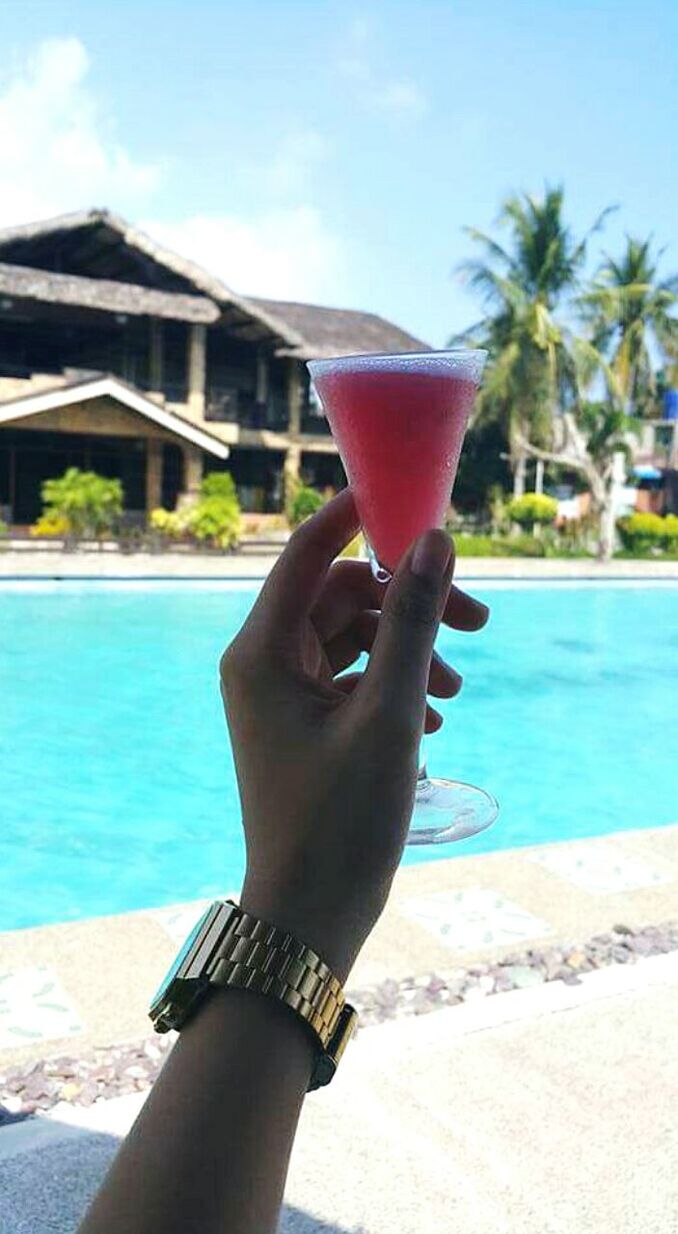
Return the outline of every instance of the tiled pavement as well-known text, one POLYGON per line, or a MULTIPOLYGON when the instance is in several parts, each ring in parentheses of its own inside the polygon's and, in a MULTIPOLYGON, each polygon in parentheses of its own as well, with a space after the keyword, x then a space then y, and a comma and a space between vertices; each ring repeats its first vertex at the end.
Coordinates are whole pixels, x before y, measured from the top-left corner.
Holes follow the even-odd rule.
MULTIPOLYGON (((620 922, 633 926, 675 918, 678 901, 678 825, 655 829, 625 832, 593 839, 458 858, 402 869, 398 874, 389 906, 358 962, 350 982, 357 988, 391 977, 399 978, 433 972, 444 973, 458 965, 494 959, 536 944, 583 940, 620 922)), ((203 901, 105 918, 0 934, 0 1066, 139 1039, 148 1034, 147 1003, 179 945, 205 906, 203 901)))

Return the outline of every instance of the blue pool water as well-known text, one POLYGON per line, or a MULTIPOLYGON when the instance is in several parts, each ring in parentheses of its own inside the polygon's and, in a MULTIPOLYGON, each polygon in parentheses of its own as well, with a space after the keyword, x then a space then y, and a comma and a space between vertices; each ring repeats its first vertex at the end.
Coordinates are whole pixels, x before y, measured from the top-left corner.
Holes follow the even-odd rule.
MULTIPOLYGON (((237 887, 244 863, 237 797, 217 686, 217 658, 250 609, 256 588, 239 585, 56 583, 0 587, 0 930, 211 896, 237 887)), ((678 821, 677 701, 678 697, 678 587, 565 586, 541 584, 537 587, 476 588, 494 610, 490 625, 479 635, 442 632, 439 647, 466 676, 460 699, 443 705, 446 727, 428 743, 429 769, 488 786, 501 801, 501 817, 493 829, 461 845, 406 851, 407 863, 678 821)))

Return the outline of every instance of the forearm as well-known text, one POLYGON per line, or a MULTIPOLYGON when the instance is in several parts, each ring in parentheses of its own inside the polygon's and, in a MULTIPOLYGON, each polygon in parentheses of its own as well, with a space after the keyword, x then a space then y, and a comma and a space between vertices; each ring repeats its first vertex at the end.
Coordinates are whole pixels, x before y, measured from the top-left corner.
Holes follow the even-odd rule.
POLYGON ((82 1234, 208 1234, 272 1234, 276 1227, 293 1138, 314 1062, 314 1046, 303 1025, 276 1000, 244 991, 231 990, 215 993, 185 1029, 80 1230, 82 1234))

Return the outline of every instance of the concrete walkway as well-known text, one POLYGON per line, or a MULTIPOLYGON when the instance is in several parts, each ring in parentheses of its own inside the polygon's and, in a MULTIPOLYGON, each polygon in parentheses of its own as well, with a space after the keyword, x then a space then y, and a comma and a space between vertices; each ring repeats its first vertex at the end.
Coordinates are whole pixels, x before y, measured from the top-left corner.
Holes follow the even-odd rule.
MULTIPOLYGON (((678 1077, 674 1049, 678 1020, 678 955, 651 958, 631 967, 614 967, 586 976, 580 986, 551 985, 497 996, 416 1019, 368 1029, 350 1046, 334 1085, 307 1099, 289 1178, 281 1234, 676 1234, 678 1227, 678 1077)), ((116 1147, 144 1100, 138 1095, 84 1109, 57 1108, 51 1116, 0 1129, 0 1234, 71 1234, 116 1147)))
MULTIPOLYGON (((42 549, 3 550, 0 541, 0 579, 45 578, 78 578, 245 579, 265 577, 277 558, 275 553, 245 552, 229 555, 163 553, 159 554, 137 553, 128 555, 115 551, 84 551, 73 553, 42 549)), ((678 561, 616 560, 604 565, 589 559, 487 558, 459 558, 456 570, 457 578, 496 579, 585 579, 598 582, 613 579, 641 580, 654 579, 678 579, 678 561)))

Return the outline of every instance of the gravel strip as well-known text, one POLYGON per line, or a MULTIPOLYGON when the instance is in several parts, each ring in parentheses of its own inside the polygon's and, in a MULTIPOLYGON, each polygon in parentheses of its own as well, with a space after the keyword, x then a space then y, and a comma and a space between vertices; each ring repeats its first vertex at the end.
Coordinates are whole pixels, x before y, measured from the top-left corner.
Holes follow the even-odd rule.
MULTIPOLYGON (((637 959, 678 950, 678 921, 662 925, 633 928, 618 923, 610 932, 593 936, 588 942, 540 948, 505 956, 497 962, 456 969, 443 976, 433 973, 398 980, 386 980, 375 986, 349 992, 349 999, 359 1012, 361 1028, 389 1020, 428 1013, 435 1010, 495 994, 561 980, 569 984, 579 984, 582 974, 613 964, 635 963, 637 959)), ((99 1100, 147 1089, 155 1080, 175 1037, 155 1034, 142 1042, 100 1049, 79 1057, 56 1057, 9 1070, 0 1076, 0 1126, 14 1122, 65 1101, 71 1104, 88 1106, 99 1100)))

